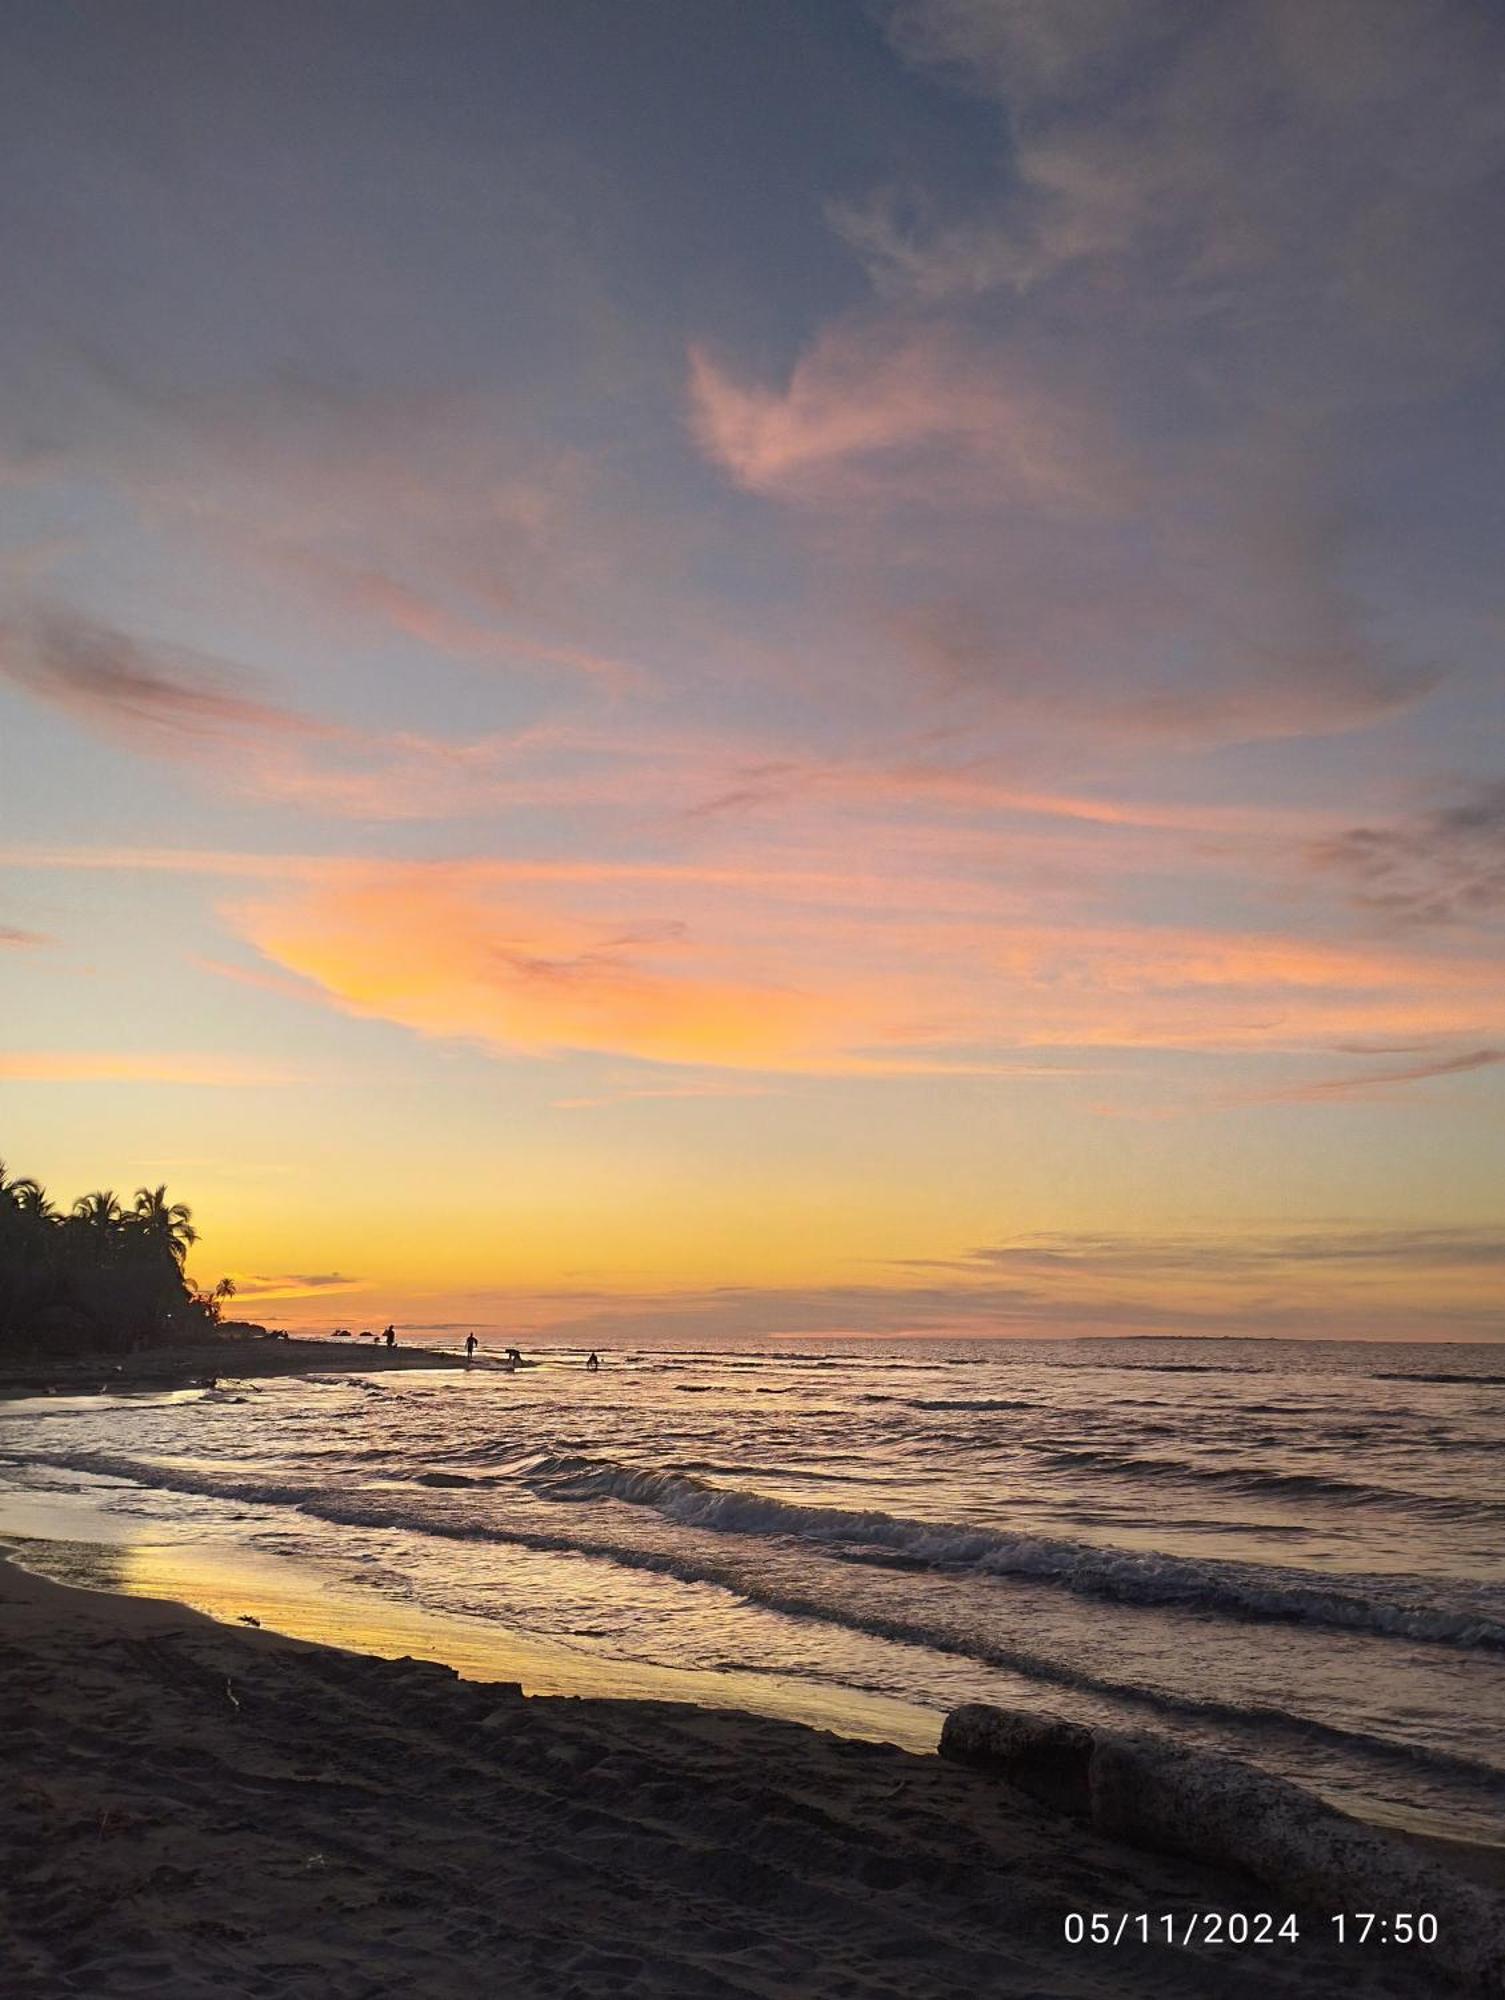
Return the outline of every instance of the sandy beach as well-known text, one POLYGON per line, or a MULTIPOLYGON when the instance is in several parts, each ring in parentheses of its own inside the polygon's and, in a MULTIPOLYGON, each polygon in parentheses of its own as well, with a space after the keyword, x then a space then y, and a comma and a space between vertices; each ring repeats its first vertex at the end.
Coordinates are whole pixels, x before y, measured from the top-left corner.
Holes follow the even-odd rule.
POLYGON ((1104 1840, 975 1768, 771 1720, 664 1703, 524 1698, 515 1685, 463 1680, 439 1664, 371 1658, 217 1623, 183 1608, 61 1586, 0 1563, 0 1682, 10 1771, 3 1799, 5 1991, 19 2000, 137 1995, 349 2000, 371 1996, 539 1996, 539 2000, 802 1995, 862 2000, 975 1995, 1421 1994, 1456 1990, 1418 1956, 1336 1948, 1313 1912, 1299 1943, 1242 1951, 1127 1941, 1116 1948, 1062 1943, 1068 1912, 1260 1911, 1273 1901, 1254 1881, 1104 1840))

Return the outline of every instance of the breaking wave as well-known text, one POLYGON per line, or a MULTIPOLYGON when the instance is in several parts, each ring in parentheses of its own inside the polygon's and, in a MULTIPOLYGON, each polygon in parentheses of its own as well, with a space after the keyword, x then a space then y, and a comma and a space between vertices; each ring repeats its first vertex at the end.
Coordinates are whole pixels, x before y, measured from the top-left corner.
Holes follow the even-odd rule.
MULTIPOLYGON (((649 1508, 682 1525, 715 1532, 783 1537, 870 1559, 875 1551, 897 1556, 905 1565, 1025 1577, 1122 1603, 1186 1607, 1249 1620, 1304 1623, 1467 1647, 1505 1650, 1505 1622, 1475 1612, 1407 1602, 1355 1589, 1336 1589, 1311 1578, 1254 1564, 1208 1561, 1093 1546, 1049 1537, 797 1504, 734 1487, 719 1487, 685 1474, 582 1457, 546 1456, 532 1464, 525 1482, 543 1497, 575 1501, 609 1498, 649 1508)), ((1363 1580, 1382 1587, 1384 1578, 1363 1580)))

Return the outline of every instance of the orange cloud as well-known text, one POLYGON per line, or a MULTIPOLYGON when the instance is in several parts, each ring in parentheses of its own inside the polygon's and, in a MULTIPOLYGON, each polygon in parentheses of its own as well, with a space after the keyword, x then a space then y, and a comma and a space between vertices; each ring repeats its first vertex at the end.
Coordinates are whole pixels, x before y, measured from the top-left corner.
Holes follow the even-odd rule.
POLYGON ((837 876, 607 864, 346 864, 342 874, 303 877, 228 913, 234 926, 269 959, 353 1012, 396 1022, 426 1036, 470 1038, 497 1049, 543 1056, 573 1048, 699 1068, 865 1076, 1082 1074, 1047 1051, 1131 1049, 1282 1055, 1327 1051, 1347 1037, 1425 1037, 1446 1061, 1445 1037, 1480 1042, 1498 1033, 1500 997, 1496 970, 1483 958, 1294 939, 1273 933, 1092 923, 1066 905, 1055 923, 1001 898, 990 911, 977 884, 972 905, 927 896, 923 874, 864 900, 837 876))
POLYGON ((838 1044, 843 1016, 835 996, 718 975, 708 967, 689 964, 673 927, 623 929, 506 899, 467 872, 415 866, 366 871, 335 889, 312 885, 291 896, 242 907, 234 915, 245 936, 272 960, 314 981, 349 1011, 399 1022, 427 1036, 471 1038, 499 1049, 543 1055, 568 1050, 607 1051, 657 1061, 749 1068, 776 1067, 793 1055, 838 1044))

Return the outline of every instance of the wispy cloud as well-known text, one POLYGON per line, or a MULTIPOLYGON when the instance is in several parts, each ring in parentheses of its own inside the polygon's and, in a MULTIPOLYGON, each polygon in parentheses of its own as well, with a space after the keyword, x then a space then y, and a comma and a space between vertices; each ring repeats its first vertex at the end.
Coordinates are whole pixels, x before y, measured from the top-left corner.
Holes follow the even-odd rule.
POLYGON ((1241 1101, 1300 1101, 1317 1102, 1333 1099, 1350 1100, 1384 1096, 1400 1086, 1479 1071, 1505 1062, 1505 1050, 1486 1048, 1441 1057, 1404 1067, 1340 1077, 1324 1078, 1250 1096, 1241 1101))
POLYGON ((797 362, 786 386, 777 389, 739 381, 701 350, 691 352, 690 390, 695 432, 704 450, 749 491, 793 500, 859 502, 896 497, 954 505, 961 500, 1019 500, 1050 511, 1101 513, 1126 499, 1124 470, 1075 409, 992 357, 972 351, 944 330, 856 321, 828 329, 797 362))
POLYGON ((1188 341, 1213 342, 1247 387, 1325 405, 1428 388, 1422 376, 1477 366, 1490 355, 1488 318, 1497 301, 1470 266, 1469 248, 1505 156, 1505 137, 1490 81, 1501 50, 1499 26, 1484 10, 1446 0, 1422 17, 1402 0, 1271 9, 1253 0, 1191 10, 1160 0, 1066 0, 1048 10, 1021 0, 896 0, 887 17, 900 52, 1007 107, 1014 147, 1012 180, 988 211, 940 217, 907 190, 883 190, 867 208, 849 203, 837 220, 886 289, 961 300, 994 290, 1047 295, 1069 317, 1110 296, 1124 347, 1153 334, 1181 361, 1188 341))
POLYGON ((1356 903, 1402 923, 1470 926, 1490 924, 1505 916, 1505 780, 1480 785, 1469 798, 1408 821, 1385 826, 1359 826, 1313 845, 1312 859, 1347 882, 1356 903))
POLYGON ((651 1087, 628 1086, 613 1087, 601 1093, 554 1099, 554 1109, 570 1110, 607 1108, 618 1104, 657 1100, 690 1100, 764 1097, 775 1094, 774 1087, 763 1084, 737 1083, 717 1079, 651 1087))
POLYGON ((61 608, 41 608, 0 633, 0 674, 39 698, 132 740, 173 749, 232 731, 253 731, 284 735, 315 735, 317 727, 293 712, 232 690, 222 669, 200 656, 169 648, 146 649, 121 632, 61 608))
POLYGON ((34 949, 49 945, 57 941, 47 934, 16 926, 0 925, 0 948, 34 949))
POLYGON ((354 1288, 364 1282, 360 1278, 337 1272, 260 1274, 235 1278, 237 1297, 284 1296, 324 1292, 354 1288))
POLYGON ((899 689, 906 660, 929 700, 962 711, 976 731, 1031 730, 1052 747, 1156 743, 1185 749, 1364 730, 1405 714, 1441 684, 1444 669, 1377 608, 1358 413, 1425 403, 1497 354, 1503 301, 1476 256, 1505 151, 1492 85, 1502 38, 1473 7, 1442 0, 1424 28, 1404 4, 1277 11, 1243 0, 1208 10, 1102 0, 900 0, 883 11, 896 48, 911 62, 999 105, 1009 135, 992 191, 965 208, 922 180, 842 200, 831 219, 866 264, 876 297, 819 329, 778 383, 696 348, 688 385, 700 447, 743 489, 797 509, 809 538, 812 571, 840 604, 864 606, 875 634, 866 669, 899 689))
POLYGON ((456 740, 403 731, 380 732, 314 718, 295 707, 249 691, 261 678, 244 665, 136 637, 62 608, 36 608, 0 631, 0 677, 130 749, 199 766, 214 783, 266 802, 298 806, 312 812, 376 821, 455 817, 527 804, 581 802, 611 789, 590 766, 589 750, 526 730, 456 740))
POLYGON ((21 1083, 149 1083, 231 1088, 263 1088, 291 1086, 307 1079, 291 1069, 240 1057, 162 1053, 139 1054, 114 1051, 46 1051, 0 1051, 0 1080, 21 1083))
POLYGON ((1341 1277, 1395 1284, 1411 1275, 1419 1284, 1453 1274, 1460 1279, 1505 1268, 1505 1233, 1496 1227, 1399 1223, 1386 1226, 1351 1224, 1224 1232, 1144 1233, 1041 1232, 973 1249, 958 1257, 897 1260, 896 1269, 997 1275, 1017 1282, 1044 1281, 1063 1288, 1076 1309, 1101 1285, 1142 1284, 1184 1301, 1177 1311, 1193 1310, 1204 1295, 1191 1289, 1204 1284, 1219 1289, 1225 1301, 1230 1288, 1244 1291, 1253 1306, 1279 1304, 1270 1287, 1284 1278, 1299 1287, 1309 1278, 1341 1277))

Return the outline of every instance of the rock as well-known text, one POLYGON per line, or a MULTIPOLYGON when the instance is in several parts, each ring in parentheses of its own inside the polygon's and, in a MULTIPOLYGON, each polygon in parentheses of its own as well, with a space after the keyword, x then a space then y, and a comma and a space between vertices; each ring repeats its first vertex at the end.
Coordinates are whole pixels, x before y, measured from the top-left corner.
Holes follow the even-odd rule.
POLYGON ((1287 1905, 1322 1920, 1338 1912, 1428 1913, 1438 1921, 1436 1944, 1406 1947, 1426 1963, 1479 1991, 1505 1994, 1505 1899, 1375 1828, 1353 1820, 1294 1783, 1264 1774, 1237 1760, 1182 1748, 1167 1738, 1087 1729, 1054 1715, 971 1704, 949 1713, 938 1745, 941 1755, 991 1772, 1034 1800, 1089 1822, 1102 1836, 1251 1876, 1287 1905))
POLYGON ((971 1704, 949 1712, 944 1723, 938 1751, 942 1756, 992 1771, 1037 1802, 1068 1815, 1085 1818, 1089 1811, 1089 1768, 1094 1739, 1090 1730, 1050 1713, 1009 1710, 982 1704, 971 1704))
POLYGON ((1237 1760, 1184 1750, 1157 1737, 1100 1733, 1092 1744, 1089 1777, 1092 1824, 1106 1836, 1248 1874, 1295 1906, 1327 1914, 1344 1911, 1431 1913, 1438 1921, 1437 1943, 1411 1949, 1473 1987, 1494 1992, 1505 1990, 1505 1901, 1375 1829, 1354 1821, 1297 1785, 1255 1770, 1237 1760))

